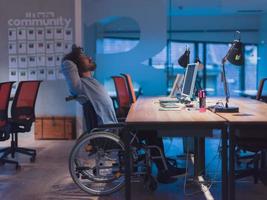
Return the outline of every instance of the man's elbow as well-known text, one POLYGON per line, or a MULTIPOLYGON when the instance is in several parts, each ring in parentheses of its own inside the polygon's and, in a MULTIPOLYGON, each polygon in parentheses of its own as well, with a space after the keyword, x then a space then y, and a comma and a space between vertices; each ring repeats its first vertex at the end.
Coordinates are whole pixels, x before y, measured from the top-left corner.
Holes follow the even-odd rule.
POLYGON ((74 95, 81 95, 83 90, 82 91, 82 87, 79 85, 80 86, 76 85, 78 86, 73 85, 70 89, 71 94, 74 95))

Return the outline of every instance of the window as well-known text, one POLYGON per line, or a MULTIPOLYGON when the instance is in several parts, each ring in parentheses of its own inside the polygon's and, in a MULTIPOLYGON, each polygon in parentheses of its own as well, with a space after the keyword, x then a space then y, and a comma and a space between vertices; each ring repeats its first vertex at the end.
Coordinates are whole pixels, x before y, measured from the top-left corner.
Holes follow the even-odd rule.
POLYGON ((101 46, 103 49, 102 53, 103 52, 105 54, 111 54, 115 53, 126 52, 132 49, 138 44, 139 40, 127 39, 118 39, 108 38, 104 38, 102 42, 103 42, 101 46))
MULTIPOLYGON (((198 72, 198 76, 202 79, 202 86, 206 86, 206 90, 209 96, 224 96, 224 91, 223 84, 221 80, 222 61, 230 47, 230 44, 224 43, 187 42, 173 41, 168 41, 169 43, 156 55, 141 63, 147 65, 151 65, 157 69, 165 69, 168 63, 170 67, 166 69, 167 83, 168 87, 171 87, 174 78, 177 73, 183 73, 184 69, 178 65, 178 59, 184 52, 187 45, 190 49, 190 62, 194 62, 197 55, 198 56, 205 66, 205 74, 203 70, 198 72), (170 62, 167 61, 169 57, 170 62)), ((229 86, 230 95, 235 96, 240 94, 240 90, 255 90, 257 87, 257 59, 258 49, 257 45, 245 45, 244 51, 245 57, 245 63, 244 68, 242 67, 233 65, 227 61, 225 65, 227 81, 229 86)), ((109 54, 129 51, 138 44, 139 40, 135 39, 113 38, 105 38, 98 41, 97 48, 99 53, 109 54)))
MULTIPOLYGON (((224 95, 224 91, 223 84, 221 78, 222 60, 225 56, 230 48, 230 43, 229 45, 225 44, 207 44, 206 63, 206 89, 209 95, 225 96, 224 95)), ((240 79, 241 67, 239 66, 235 66, 230 63, 226 60, 225 66, 226 76, 229 88, 230 94, 232 96, 239 95, 238 91, 239 91, 241 87, 240 79)))
POLYGON ((167 61, 167 47, 164 47, 161 52, 160 52, 152 58, 152 66, 157 69, 164 69, 166 65, 167 61))
POLYGON ((246 45, 245 48, 245 89, 248 90, 256 90, 257 86, 257 54, 258 54, 256 45, 246 45))
MULTIPOLYGON (((132 39, 108 38, 103 38, 105 39, 98 40, 97 43, 97 53, 109 54, 113 54, 118 53, 130 51, 132 49, 138 44, 139 40, 132 39)), ((149 64, 149 60, 145 60, 147 61, 142 62, 142 64, 147 65, 149 64)))
POLYGON ((193 63, 195 59, 195 52, 194 43, 187 43, 175 42, 171 42, 171 64, 173 64, 174 68, 181 68, 178 63, 178 60, 181 55, 183 55, 187 46, 190 50, 190 63, 193 63))
MULTIPOLYGON (((240 90, 256 90, 257 74, 257 53, 258 49, 256 45, 245 45, 244 49, 245 61, 244 70, 242 66, 237 66, 233 65, 226 60, 225 66, 227 81, 229 86, 230 96, 236 96, 240 94, 240 90), (245 77, 241 77, 243 70, 244 72, 245 77)), ((224 95, 223 83, 221 81, 221 67, 222 59, 227 53, 230 47, 230 44, 207 44, 206 49, 206 89, 209 95, 216 95, 220 96, 224 95)))
MULTIPOLYGON (((178 60, 181 55, 185 52, 187 46, 190 50, 190 62, 194 62, 195 56, 195 52, 194 43, 189 43, 177 42, 173 41, 171 42, 170 43, 170 58, 171 60, 169 64, 176 68, 180 69, 181 72, 182 68, 178 65, 178 60)), ((167 45, 164 49, 152 58, 152 64, 155 68, 159 69, 163 69, 165 68, 167 63, 168 54, 167 45)))

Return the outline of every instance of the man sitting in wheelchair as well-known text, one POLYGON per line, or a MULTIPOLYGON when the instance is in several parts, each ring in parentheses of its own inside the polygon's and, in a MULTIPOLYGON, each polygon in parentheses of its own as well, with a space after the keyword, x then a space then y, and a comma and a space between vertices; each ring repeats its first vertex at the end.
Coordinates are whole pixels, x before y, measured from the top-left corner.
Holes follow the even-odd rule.
MULTIPOLYGON (((66 79, 70 91, 72 95, 79 96, 79 102, 82 104, 89 102, 95 111, 98 125, 109 124, 117 124, 118 122, 113 105, 112 100, 105 89, 97 80, 93 78, 92 73, 96 68, 96 64, 93 59, 84 54, 82 48, 73 44, 72 51, 63 58, 62 65, 62 72, 66 79)), ((161 183, 170 183, 175 181, 178 176, 184 175, 186 170, 183 168, 179 168, 167 159, 165 159, 162 138, 157 137, 157 131, 146 131, 145 134, 137 134, 139 139, 144 140, 146 145, 151 146, 150 153, 151 157, 158 158, 153 160, 157 167, 158 171, 157 180, 161 183)), ((90 193, 97 194, 104 194, 94 189, 88 191, 85 185, 76 180, 75 182, 84 190, 90 193)), ((92 145, 88 145, 88 141, 84 142, 81 141, 84 137, 77 141, 84 145, 83 149, 92 149, 92 145)), ((101 136, 99 135, 106 131, 102 129, 102 133, 97 131, 93 134, 95 138, 101 136)), ((96 175, 94 175, 93 182, 101 182, 102 179, 96 179, 96 175)), ((111 139, 103 134, 103 141, 111 139)), ((117 142, 117 147, 123 149, 123 145, 117 142)), ((88 174, 82 172, 81 175, 88 178, 88 174)), ((73 158, 74 160, 69 162, 78 163, 77 159, 73 158)), ((115 191, 114 187, 112 190, 106 192, 105 194, 115 191)), ((80 178, 80 175, 74 176, 73 179, 80 178)), ((80 172, 84 169, 80 167, 78 170, 80 172)), ((100 142, 97 143, 95 139, 94 144, 104 143, 100 142)), ((75 164, 70 163, 70 167, 75 164)), ((75 154, 78 155, 78 149, 75 154)), ((77 168, 74 173, 77 174, 77 168)), ((91 138, 91 144, 92 144, 92 136, 91 138)), ((111 135, 108 132, 107 135, 111 135)), ((84 159, 88 159, 88 155, 87 157, 84 159)))

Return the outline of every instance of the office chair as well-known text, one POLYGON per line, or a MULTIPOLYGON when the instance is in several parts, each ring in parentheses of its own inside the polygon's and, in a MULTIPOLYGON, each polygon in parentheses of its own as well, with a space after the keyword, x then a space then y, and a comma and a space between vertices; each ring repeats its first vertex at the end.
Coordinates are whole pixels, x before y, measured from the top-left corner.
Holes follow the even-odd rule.
MULTIPOLYGON (((267 138, 256 138, 250 137, 248 138, 242 137, 242 129, 241 132, 241 136, 236 136, 236 144, 237 148, 236 153, 236 160, 239 167, 242 163, 246 163, 247 167, 244 169, 240 170, 236 170, 235 175, 237 179, 242 178, 249 176, 253 176, 254 178, 254 182, 257 183, 259 178, 261 179, 263 183, 267 184, 267 175, 261 172, 266 166, 266 158, 267 142, 267 138), (247 155, 241 156, 241 151, 245 152, 250 152, 253 154, 251 155, 247 155), (250 165, 254 165, 251 168, 250 165), (261 165, 258 164, 261 163, 261 165)), ((260 82, 257 93, 256 100, 262 101, 262 93, 264 86, 264 84, 267 79, 267 78, 263 78, 260 82)), ((256 130, 254 130, 243 130, 243 132, 252 132, 256 130)))
POLYGON ((133 83, 130 75, 128 74, 121 74, 125 79, 127 86, 130 97, 130 99, 131 103, 135 103, 137 99, 133 85, 133 83))
MULTIPOLYGON (((5 83, 0 83, 0 124, 0 141, 5 141, 9 139, 10 137, 9 133, 8 118, 8 108, 10 95, 12 88, 12 84, 13 86, 14 82, 3 82, 5 83)), ((15 164, 17 168, 19 166, 17 161, 6 159, 8 158, 2 158, 1 156, 0 161, 3 164, 8 163, 15 164)), ((5 149, 1 149, 0 151, 1 153, 5 151, 5 149)))
POLYGON ((116 91, 118 104, 118 108, 116 109, 116 113, 118 118, 126 118, 127 115, 131 105, 131 99, 128 87, 124 77, 120 76, 112 76, 112 80, 113 79, 116 91))
POLYGON ((259 85, 256 97, 256 100, 267 102, 267 99, 263 99, 262 93, 264 88, 265 81, 267 81, 267 78, 263 78, 262 80, 261 78, 259 85))
POLYGON ((35 120, 35 111, 34 113, 36 99, 41 81, 21 81, 18 85, 17 91, 16 91, 11 108, 11 117, 8 121, 9 128, 9 132, 8 132, 11 136, 11 146, 6 148, 3 150, 4 154, 2 155, 1 159, 6 159, 10 153, 12 158, 14 158, 16 153, 26 154, 30 156, 30 161, 34 163, 36 155, 36 150, 26 148, 18 147, 18 134, 21 133, 30 132, 32 124, 35 120))

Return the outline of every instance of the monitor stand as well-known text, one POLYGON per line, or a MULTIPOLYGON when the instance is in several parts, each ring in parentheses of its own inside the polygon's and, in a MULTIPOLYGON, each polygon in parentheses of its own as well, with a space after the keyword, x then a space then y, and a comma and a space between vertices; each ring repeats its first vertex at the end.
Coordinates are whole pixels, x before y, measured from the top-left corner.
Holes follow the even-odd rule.
POLYGON ((179 94, 179 95, 176 96, 176 97, 179 102, 179 103, 186 104, 190 103, 191 101, 191 99, 187 96, 179 94))

